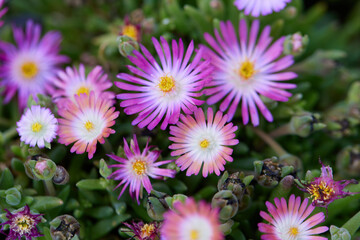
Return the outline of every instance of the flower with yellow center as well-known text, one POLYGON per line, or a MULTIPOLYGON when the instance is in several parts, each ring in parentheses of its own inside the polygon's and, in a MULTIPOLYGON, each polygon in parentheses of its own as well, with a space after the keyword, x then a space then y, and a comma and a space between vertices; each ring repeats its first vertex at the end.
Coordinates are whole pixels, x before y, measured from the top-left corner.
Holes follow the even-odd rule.
POLYGON ((141 234, 141 238, 147 238, 151 236, 156 230, 155 226, 153 225, 155 224, 144 224, 144 225, 140 230, 141 234))
POLYGON ((23 215, 15 218, 14 223, 15 226, 14 231, 21 233, 19 234, 29 233, 30 231, 34 226, 34 220, 28 216, 27 215, 23 215))
POLYGON ((32 131, 38 133, 36 132, 40 132, 42 128, 42 124, 38 123, 40 122, 36 122, 34 123, 33 123, 31 127, 32 131))
POLYGON ((255 73, 254 64, 252 62, 248 61, 244 61, 241 65, 238 71, 238 74, 245 80, 247 80, 252 77, 255 73))
POLYGON ((307 189, 310 194, 313 201, 323 200, 327 200, 331 198, 335 193, 334 189, 330 186, 329 186, 323 181, 321 181, 319 185, 311 184, 307 189))
MULTIPOLYGON (((130 196, 137 199, 138 204, 140 204, 139 198, 143 198, 143 187, 149 195, 152 189, 150 178, 161 179, 164 177, 174 177, 175 173, 175 170, 169 169, 162 169, 158 166, 172 162, 175 160, 165 160, 160 162, 156 162, 160 155, 160 151, 151 149, 152 147, 147 144, 143 151, 140 150, 135 134, 133 138, 130 142, 130 148, 125 138, 124 141, 124 149, 125 157, 119 157, 113 154, 107 155, 120 164, 109 165, 109 168, 117 168, 108 178, 121 181, 117 187, 123 186, 119 196, 120 197, 129 185, 130 196)), ((143 230, 150 231, 153 227, 149 226, 144 226, 143 230)))
POLYGON ((28 62, 23 63, 21 67, 21 73, 24 78, 30 80, 28 79, 33 79, 38 73, 38 69, 37 65, 33 62, 32 61, 28 61, 28 62))
POLYGON ((84 94, 84 93, 88 95, 90 91, 90 89, 88 87, 82 86, 77 90, 76 94, 78 95, 83 94, 84 94))
POLYGON ((200 144, 201 148, 207 148, 209 145, 209 141, 206 139, 205 139, 201 141, 200 144))
POLYGON ((34 105, 27 109, 24 113, 21 118, 17 123, 17 131, 20 136, 20 140, 26 144, 28 144, 32 147, 39 146, 37 147, 42 148, 49 145, 56 136, 57 135, 58 123, 57 119, 54 116, 49 109, 34 105))
POLYGON ((291 237, 296 237, 298 234, 299 233, 298 228, 294 227, 291 227, 289 230, 289 235, 293 236, 291 237))
POLYGON ((90 130, 94 129, 94 124, 90 121, 86 121, 84 125, 84 126, 87 131, 92 131, 90 130))
POLYGON ((144 161, 140 160, 136 160, 133 164, 133 170, 137 175, 141 175, 145 173, 146 169, 146 163, 144 161))
POLYGON ((135 25, 129 24, 128 24, 124 26, 122 31, 122 35, 124 35, 132 38, 137 41, 138 41, 138 30, 135 25))
POLYGON ((198 230, 193 229, 193 230, 190 231, 190 240, 198 240, 199 238, 199 234, 198 230))
POLYGON ((158 85, 160 90, 165 93, 171 92, 175 87, 175 82, 173 77, 171 76, 166 75, 162 77, 160 77, 160 81, 158 85))

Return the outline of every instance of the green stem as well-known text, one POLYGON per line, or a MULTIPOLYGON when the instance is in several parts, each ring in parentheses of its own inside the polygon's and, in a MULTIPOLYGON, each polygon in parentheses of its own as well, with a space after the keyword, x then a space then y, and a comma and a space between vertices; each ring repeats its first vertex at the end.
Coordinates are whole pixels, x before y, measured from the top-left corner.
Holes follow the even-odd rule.
POLYGON ((255 133, 265 142, 274 150, 279 157, 283 156, 284 155, 288 153, 271 137, 267 134, 261 130, 256 128, 252 128, 255 133))
POLYGON ((56 194, 56 193, 52 180, 44 180, 44 184, 45 188, 46 191, 49 196, 55 196, 56 194))
POLYGON ((5 143, 12 138, 18 134, 17 131, 17 130, 16 126, 14 126, 3 133, 3 142, 5 143))
POLYGON ((360 210, 359 212, 346 222, 342 227, 348 230, 351 236, 353 236, 357 230, 360 226, 360 210))
POLYGON ((292 134, 291 127, 290 129, 290 124, 288 123, 286 124, 285 124, 276 129, 269 133, 270 136, 274 138, 275 138, 286 135, 292 134))

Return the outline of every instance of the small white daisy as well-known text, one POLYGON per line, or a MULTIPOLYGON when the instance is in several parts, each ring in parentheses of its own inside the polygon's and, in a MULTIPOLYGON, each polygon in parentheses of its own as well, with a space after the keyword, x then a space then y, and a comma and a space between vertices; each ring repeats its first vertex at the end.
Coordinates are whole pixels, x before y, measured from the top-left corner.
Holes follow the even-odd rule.
POLYGON ((56 133, 58 128, 58 121, 54 116, 49 109, 38 106, 31 106, 31 108, 26 110, 26 111, 22 116, 19 122, 17 122, 17 126, 18 126, 17 130, 20 136, 20 140, 33 147, 37 146, 42 149, 45 145, 45 143, 49 143, 56 137, 56 133))

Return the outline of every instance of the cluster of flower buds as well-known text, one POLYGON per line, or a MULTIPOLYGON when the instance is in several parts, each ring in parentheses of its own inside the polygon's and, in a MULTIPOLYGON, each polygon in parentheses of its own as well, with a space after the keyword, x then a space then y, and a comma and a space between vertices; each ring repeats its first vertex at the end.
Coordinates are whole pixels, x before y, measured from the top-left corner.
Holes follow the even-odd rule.
POLYGON ((255 171, 256 175, 255 178, 260 185, 267 187, 274 187, 278 185, 282 178, 283 179, 285 176, 290 175, 294 175, 296 174, 294 166, 292 165, 287 164, 282 161, 281 161, 276 157, 271 157, 273 158, 269 158, 262 161, 255 161, 254 163, 255 171))
POLYGON ((35 180, 45 180, 43 181, 52 180, 55 184, 59 185, 63 185, 66 184, 69 180, 69 175, 65 168, 61 166, 57 166, 52 160, 39 156, 36 155, 31 158, 24 163, 25 171, 28 177, 35 180))

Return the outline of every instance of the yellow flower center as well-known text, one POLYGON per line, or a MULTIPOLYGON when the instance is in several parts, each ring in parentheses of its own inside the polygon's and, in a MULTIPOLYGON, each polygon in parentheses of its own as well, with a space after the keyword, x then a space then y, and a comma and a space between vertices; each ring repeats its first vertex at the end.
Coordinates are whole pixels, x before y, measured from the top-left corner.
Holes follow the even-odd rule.
POLYGON ((38 67, 37 66, 34 62, 30 61, 29 62, 25 62, 21 67, 21 72, 24 78, 28 79, 32 79, 33 78, 37 75, 38 71, 38 67))
POLYGON ((190 231, 190 240, 195 240, 199 239, 199 234, 198 230, 194 230, 194 229, 190 231))
POLYGON ((14 224, 15 226, 12 225, 12 229, 17 232, 22 234, 24 233, 28 233, 32 229, 34 224, 34 220, 31 218, 27 216, 19 216, 14 220, 14 224))
POLYGON ((160 81, 159 85, 158 85, 161 91, 165 93, 167 93, 171 91, 172 91, 175 86, 175 82, 173 77, 171 76, 166 75, 162 77, 160 77, 160 81))
POLYGON ((87 121, 86 123, 85 121, 84 127, 85 127, 87 131, 91 131, 94 127, 94 125, 91 121, 87 121))
POLYGON ((90 88, 86 87, 83 86, 81 87, 77 90, 76 94, 80 96, 80 94, 84 94, 84 93, 88 95, 89 95, 90 90, 88 89, 90 88))
POLYGON ((133 164, 133 170, 137 175, 141 175, 145 173, 144 172, 146 171, 146 163, 144 161, 140 160, 136 160, 133 164))
POLYGON ((290 228, 288 233, 293 237, 296 237, 299 233, 298 228, 294 227, 292 227, 290 228))
POLYGON ((136 27, 137 26, 131 25, 133 24, 127 24, 129 25, 125 25, 123 28, 122 34, 132 38, 137 41, 138 35, 138 31, 136 27))
POLYGON ((141 238, 144 238, 142 239, 149 237, 153 234, 155 230, 155 226, 152 224, 146 224, 141 228, 140 232, 141 230, 141 238))
POLYGON ((313 184, 307 188, 307 189, 313 200, 313 201, 320 200, 327 200, 331 198, 334 193, 335 195, 335 190, 329 186, 323 181, 321 181, 320 184, 317 185, 313 184))
POLYGON ((200 142, 200 144, 201 148, 207 148, 209 145, 209 143, 207 139, 204 139, 204 140, 200 142))
POLYGON ((253 76, 255 72, 254 65, 252 62, 248 61, 244 61, 241 65, 239 69, 238 73, 243 79, 247 80, 253 76))
POLYGON ((42 128, 42 124, 38 123, 40 122, 34 122, 36 123, 32 124, 32 128, 31 126, 33 132, 39 132, 42 128))

